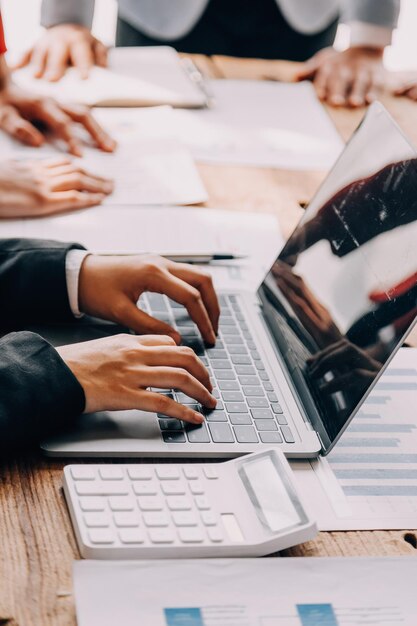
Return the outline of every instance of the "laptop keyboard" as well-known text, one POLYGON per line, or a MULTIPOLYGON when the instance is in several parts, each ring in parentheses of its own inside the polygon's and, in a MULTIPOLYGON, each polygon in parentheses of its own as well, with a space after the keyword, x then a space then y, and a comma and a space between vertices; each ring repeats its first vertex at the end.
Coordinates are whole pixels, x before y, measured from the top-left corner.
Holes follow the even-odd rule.
POLYGON ((160 393, 168 394, 175 400, 183 404, 190 405, 205 416, 205 424, 194 426, 158 413, 159 424, 164 441, 168 443, 236 443, 253 444, 262 443, 269 444, 296 443, 280 401, 280 393, 271 382, 248 326, 236 296, 220 295, 221 314, 218 340, 214 348, 205 348, 198 329, 183 306, 160 294, 148 293, 140 297, 139 305, 142 310, 176 328, 183 338, 182 344, 193 349, 208 369, 214 389, 213 394, 217 399, 216 409, 208 411, 190 397, 175 390, 152 389, 160 393))

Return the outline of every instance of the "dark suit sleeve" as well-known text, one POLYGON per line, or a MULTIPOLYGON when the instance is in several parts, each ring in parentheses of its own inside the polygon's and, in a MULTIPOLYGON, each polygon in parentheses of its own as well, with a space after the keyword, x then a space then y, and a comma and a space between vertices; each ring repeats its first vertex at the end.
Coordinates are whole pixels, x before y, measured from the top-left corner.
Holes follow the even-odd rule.
POLYGON ((72 249, 83 249, 81 245, 62 243, 44 240, 26 239, 0 239, 0 327, 3 331, 8 330, 17 330, 23 328, 28 324, 55 322, 65 322, 73 319, 68 300, 65 266, 66 254, 72 249))
POLYGON ((70 425, 72 420, 83 412, 85 405, 84 391, 78 381, 53 347, 38 335, 28 332, 6 334, 0 341, 0 454, 6 454, 18 448, 24 448, 35 444, 42 438, 70 425))

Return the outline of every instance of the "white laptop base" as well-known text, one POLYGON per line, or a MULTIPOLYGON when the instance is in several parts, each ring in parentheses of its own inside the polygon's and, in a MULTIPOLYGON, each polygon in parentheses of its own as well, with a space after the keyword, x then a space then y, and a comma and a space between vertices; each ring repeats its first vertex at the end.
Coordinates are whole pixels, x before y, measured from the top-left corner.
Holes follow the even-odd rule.
POLYGON ((194 464, 153 464, 71 465, 64 468, 64 490, 81 555, 85 558, 110 559, 221 557, 242 557, 261 556, 285 549, 313 538, 317 532, 316 524, 307 516, 293 486, 291 469, 283 454, 276 450, 269 450, 224 463, 194 464))

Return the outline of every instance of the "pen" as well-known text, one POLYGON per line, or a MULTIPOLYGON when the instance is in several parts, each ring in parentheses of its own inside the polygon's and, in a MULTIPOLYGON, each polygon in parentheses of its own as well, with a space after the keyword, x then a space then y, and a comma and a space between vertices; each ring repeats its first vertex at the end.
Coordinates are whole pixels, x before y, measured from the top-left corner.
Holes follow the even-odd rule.
POLYGON ((219 261, 238 260, 242 259, 247 258, 247 255, 240 255, 229 253, 198 254, 176 253, 172 254, 168 253, 165 253, 161 256, 170 260, 178 262, 194 264, 208 264, 215 261, 219 261))

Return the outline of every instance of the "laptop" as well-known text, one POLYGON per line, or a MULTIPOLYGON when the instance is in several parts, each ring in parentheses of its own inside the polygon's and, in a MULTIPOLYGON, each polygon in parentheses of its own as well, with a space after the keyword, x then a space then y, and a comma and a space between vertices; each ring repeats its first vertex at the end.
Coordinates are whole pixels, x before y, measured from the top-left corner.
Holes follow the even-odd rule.
MULTIPOLYGON (((221 314, 218 344, 212 349, 205 349, 197 330, 183 307, 158 294, 145 294, 138 303, 147 312, 174 325, 182 335, 184 344, 193 347, 210 371, 218 402, 216 410, 206 413, 203 426, 193 427, 163 415, 136 411, 105 412, 81 416, 72 430, 42 443, 45 454, 64 457, 233 457, 277 446, 289 457, 306 458, 329 454, 417 320, 417 153, 381 104, 374 103, 364 119, 310 204, 298 226, 289 238, 256 293, 220 293, 221 314)), ((184 403, 196 405, 195 400, 173 390, 156 390, 184 403)))

